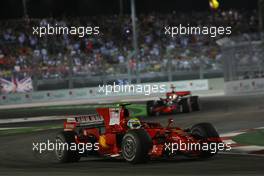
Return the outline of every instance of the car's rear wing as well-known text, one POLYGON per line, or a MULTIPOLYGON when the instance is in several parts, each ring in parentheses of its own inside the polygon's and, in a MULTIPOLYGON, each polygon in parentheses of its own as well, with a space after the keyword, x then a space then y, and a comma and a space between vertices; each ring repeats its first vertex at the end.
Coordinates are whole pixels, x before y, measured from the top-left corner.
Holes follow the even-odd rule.
POLYGON ((191 91, 179 91, 177 92, 167 92, 166 95, 168 97, 172 97, 173 99, 173 96, 177 96, 182 97, 191 95, 191 91))
POLYGON ((90 115, 85 115, 75 116, 67 118, 67 119, 64 123, 64 130, 73 130, 78 127, 87 127, 89 128, 103 126, 104 124, 104 118, 98 114, 92 114, 90 115))

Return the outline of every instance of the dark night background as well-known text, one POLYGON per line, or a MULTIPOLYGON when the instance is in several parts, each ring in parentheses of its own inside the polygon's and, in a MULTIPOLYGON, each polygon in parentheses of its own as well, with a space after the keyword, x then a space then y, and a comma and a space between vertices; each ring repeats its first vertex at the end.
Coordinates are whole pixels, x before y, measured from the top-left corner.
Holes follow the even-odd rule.
MULTIPOLYGON (((119 14, 119 0, 26 0, 27 2, 28 16, 35 18, 39 17, 60 16, 84 16, 88 15, 109 14, 119 14)), ((161 12, 182 11, 207 11, 211 9, 209 9, 208 0, 136 0, 137 13, 161 12)), ((13 18, 19 18, 23 16, 23 5, 22 0, 2 0, 0 7, 0 19, 13 18)), ((257 0, 219 0, 221 9, 257 9, 257 0)), ((130 4, 129 0, 123 0, 124 13, 130 13, 130 4)))

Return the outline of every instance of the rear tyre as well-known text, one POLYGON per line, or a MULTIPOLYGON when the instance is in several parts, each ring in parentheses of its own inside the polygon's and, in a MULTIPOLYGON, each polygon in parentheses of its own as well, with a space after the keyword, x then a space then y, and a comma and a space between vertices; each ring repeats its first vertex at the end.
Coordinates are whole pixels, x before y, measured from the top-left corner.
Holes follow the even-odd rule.
POLYGON ((80 155, 78 150, 74 151, 70 150, 70 147, 72 143, 75 143, 75 137, 76 133, 72 131, 64 131, 59 133, 58 133, 56 137, 56 143, 60 145, 60 148, 59 148, 55 150, 55 154, 57 159, 60 163, 77 162, 80 160, 80 155), (68 145, 68 147, 65 146, 68 145))
POLYGON ((155 102, 153 101, 147 101, 147 105, 146 108, 148 117, 149 116, 153 116, 154 115, 153 110, 153 109, 155 102))
POLYGON ((200 101, 198 96, 193 96, 189 99, 191 99, 191 106, 193 111, 199 111, 200 109, 200 101))
POLYGON ((189 98, 185 98, 180 101, 181 111, 184 113, 189 113, 191 111, 190 106, 190 102, 189 98))
POLYGON ((136 130, 131 130, 127 132, 124 136, 122 140, 122 145, 121 147, 122 151, 122 155, 124 159, 128 162, 135 164, 139 163, 143 163, 147 161, 149 158, 148 152, 152 149, 152 139, 144 129, 138 129, 136 130))
MULTIPOLYGON (((195 138, 205 140, 209 138, 219 138, 219 134, 218 133, 212 124, 208 123, 201 123, 194 125, 191 129, 191 133, 195 138)), ((206 150, 203 150, 200 155, 201 158, 208 158, 212 157, 217 154, 218 150, 217 149, 215 150, 210 149, 206 150)), ((211 143, 213 142, 208 142, 208 147, 211 143)), ((216 144, 218 143, 217 141, 216 144)))

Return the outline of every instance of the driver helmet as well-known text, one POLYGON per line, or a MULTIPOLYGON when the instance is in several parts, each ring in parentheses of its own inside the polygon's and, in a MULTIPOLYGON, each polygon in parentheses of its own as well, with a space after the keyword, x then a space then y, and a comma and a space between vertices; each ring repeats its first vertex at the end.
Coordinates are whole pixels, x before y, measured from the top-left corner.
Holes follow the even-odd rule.
POLYGON ((141 128, 141 123, 139 119, 137 118, 132 118, 127 122, 127 126, 131 129, 137 129, 141 128))

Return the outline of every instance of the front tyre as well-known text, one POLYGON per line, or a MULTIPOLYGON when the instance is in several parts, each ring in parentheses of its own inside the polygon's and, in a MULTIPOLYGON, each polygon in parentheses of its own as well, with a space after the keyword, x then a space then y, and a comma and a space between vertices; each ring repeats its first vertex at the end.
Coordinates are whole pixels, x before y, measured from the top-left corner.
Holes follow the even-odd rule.
POLYGON ((188 98, 183 98, 180 102, 180 107, 181 105, 180 109, 181 107, 180 112, 187 113, 191 112, 190 99, 188 98))
POLYGON ((80 155, 78 151, 79 150, 74 151, 70 150, 70 146, 75 143, 75 137, 76 133, 72 131, 65 131, 58 133, 56 137, 56 143, 58 144, 58 148, 56 148, 55 153, 57 159, 60 163, 77 162, 80 160, 80 155))
POLYGON ((149 156, 148 154, 149 152, 152 148, 152 139, 144 129, 138 129, 136 130, 131 130, 127 132, 124 136, 122 140, 122 155, 123 157, 126 161, 134 164, 146 162, 148 160, 149 156))
MULTIPOLYGON (((209 138, 221 139, 220 138, 218 133, 212 124, 208 123, 201 123, 194 125, 191 129, 191 134, 197 139, 203 140, 205 141, 209 138)), ((203 158, 208 158, 212 157, 217 154, 218 150, 216 148, 215 150, 213 149, 208 148, 208 150, 205 150, 201 151, 200 157, 203 158)), ((207 142, 207 143, 209 147, 211 143, 214 143, 212 142, 207 142)), ((220 142, 215 142, 217 144, 220 142)))
POLYGON ((191 106, 193 111, 199 111, 200 109, 200 100, 198 96, 194 96, 190 97, 191 99, 191 106))

